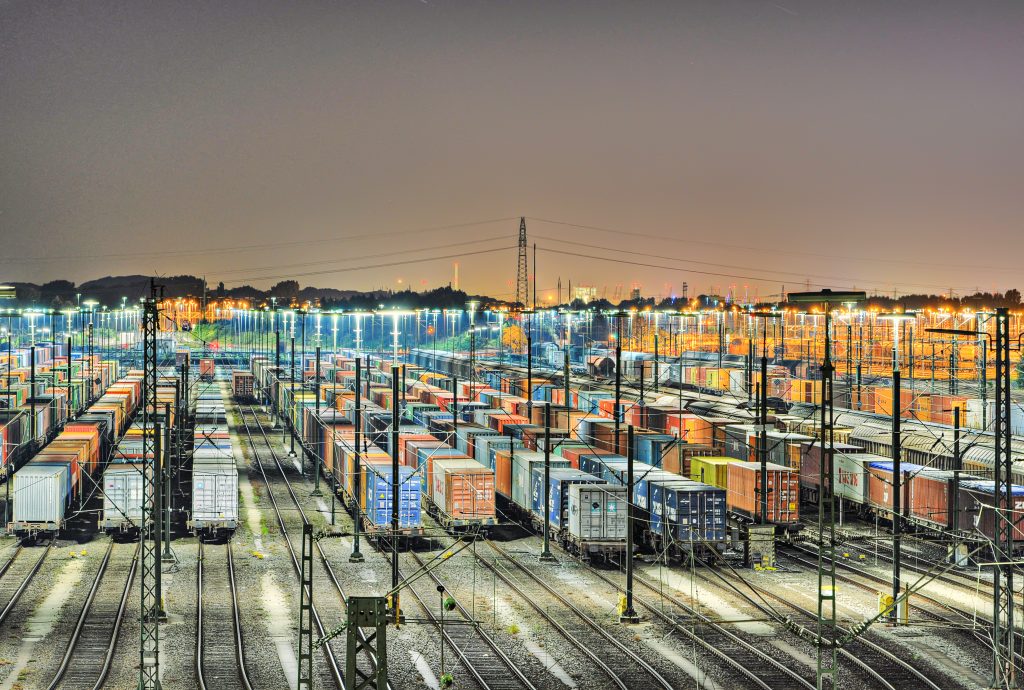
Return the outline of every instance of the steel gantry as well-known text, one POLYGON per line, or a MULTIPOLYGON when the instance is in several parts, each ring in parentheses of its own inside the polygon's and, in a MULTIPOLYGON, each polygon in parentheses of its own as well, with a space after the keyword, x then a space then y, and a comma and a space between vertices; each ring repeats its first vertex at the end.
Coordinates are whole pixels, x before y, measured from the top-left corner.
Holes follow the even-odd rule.
POLYGON ((159 494, 161 488, 159 469, 161 448, 160 425, 157 420, 157 336, 159 312, 159 303, 162 299, 162 288, 151 281, 150 297, 144 301, 143 318, 143 495, 140 536, 141 546, 141 589, 139 690, 160 689, 159 658, 159 624, 162 611, 160 547, 161 532, 159 524, 160 511, 159 494))
POLYGON ((838 688, 838 629, 836 615, 836 572, 835 557, 836 549, 833 457, 834 453, 833 398, 834 368, 831 357, 830 306, 837 303, 857 303, 867 298, 864 292, 834 292, 828 289, 818 292, 789 294, 789 302, 819 304, 824 306, 824 354, 821 369, 821 397, 820 424, 822 459, 819 469, 818 555, 817 638, 817 656, 816 687, 820 690, 838 688))
MULTIPOLYGON (((1002 689, 1019 687, 1018 669, 1015 662, 1018 635, 1014 624, 1014 573, 1019 564, 1014 559, 1014 533, 1017 509, 1013 499, 1012 485, 1011 422, 1010 314, 1008 308, 995 309, 995 338, 986 330, 970 330, 931 328, 927 332, 976 337, 989 340, 984 345, 994 346, 996 360, 995 375, 995 417, 993 421, 996 451, 994 484, 995 510, 995 533, 992 545, 994 574, 993 583, 993 672, 990 687, 1002 689)), ((1022 336, 1018 336, 1015 348, 1019 350, 1022 336)))

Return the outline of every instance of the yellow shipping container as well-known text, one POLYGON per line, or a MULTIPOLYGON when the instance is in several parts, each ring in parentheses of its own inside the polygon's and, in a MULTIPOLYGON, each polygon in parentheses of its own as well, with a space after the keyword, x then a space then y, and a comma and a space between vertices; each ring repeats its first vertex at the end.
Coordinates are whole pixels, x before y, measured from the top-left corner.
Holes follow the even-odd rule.
POLYGON ((719 487, 724 489, 727 485, 727 472, 729 463, 740 462, 736 458, 721 456, 695 456, 690 458, 690 479, 719 487))

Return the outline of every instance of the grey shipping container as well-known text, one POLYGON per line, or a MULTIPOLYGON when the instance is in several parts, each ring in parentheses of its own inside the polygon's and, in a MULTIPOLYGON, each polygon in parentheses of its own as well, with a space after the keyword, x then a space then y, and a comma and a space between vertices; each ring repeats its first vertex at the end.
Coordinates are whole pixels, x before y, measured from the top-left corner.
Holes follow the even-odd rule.
POLYGON ((624 544, 626 538, 627 516, 626 486, 611 485, 574 484, 569 486, 569 514, 568 527, 570 539, 579 544, 590 542, 611 542, 624 544))
POLYGON ((47 529, 58 529, 63 523, 70 485, 67 465, 56 464, 52 465, 28 463, 14 475, 14 506, 13 517, 17 527, 23 524, 26 528, 47 529))
MULTIPOLYGON (((532 451, 521 451, 517 450, 512 459, 511 475, 512 487, 512 501, 526 512, 530 512, 532 508, 532 472, 536 467, 543 473, 544 463, 543 453, 532 451)), ((571 464, 568 460, 555 456, 550 456, 551 469, 570 468, 571 464)))
POLYGON ((103 474, 103 509, 100 527, 104 529, 126 529, 137 528, 141 523, 143 492, 143 466, 133 463, 118 463, 108 465, 103 474))

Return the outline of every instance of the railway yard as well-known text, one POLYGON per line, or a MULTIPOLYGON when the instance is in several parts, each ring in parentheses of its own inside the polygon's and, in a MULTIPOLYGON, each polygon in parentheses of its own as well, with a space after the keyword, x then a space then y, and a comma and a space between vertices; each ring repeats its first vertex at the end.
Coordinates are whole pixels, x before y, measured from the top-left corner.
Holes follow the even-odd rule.
MULTIPOLYGON (((702 364, 696 350, 651 360, 618 379, 570 366, 568 348, 562 367, 473 345, 465 351, 396 345, 394 352, 300 346, 273 348, 281 333, 262 326, 247 334, 235 324, 236 339, 214 355, 186 333, 175 334, 148 394, 138 363, 51 344, 17 380, 52 396, 47 418, 30 409, 28 425, 8 415, 6 530, 0 551, 0 689, 133 687, 140 677, 140 638, 154 621, 159 632, 159 677, 164 688, 347 688, 355 678, 384 680, 391 688, 820 688, 820 571, 834 552, 838 688, 990 688, 993 660, 993 576, 988 561, 983 470, 953 467, 946 426, 910 417, 907 429, 934 436, 930 459, 905 435, 904 491, 900 601, 884 601, 893 589, 893 503, 875 484, 892 487, 894 469, 884 447, 885 417, 874 410, 836 409, 832 423, 835 467, 859 466, 860 477, 836 476, 835 547, 819 552, 822 539, 820 406, 783 394, 784 408, 772 409, 743 390, 684 384, 702 364), (147 476, 161 477, 158 562, 161 611, 144 616, 143 549, 139 536, 147 476), (354 601, 379 602, 385 634, 349 623, 354 601), (143 399, 155 399, 153 420, 163 425, 164 452, 145 431, 143 399), (758 502, 762 449, 774 494, 758 502), (57 397, 75 402, 79 413, 71 417, 57 397)), ((966 425, 954 431, 965 448, 983 449, 989 435, 966 425)), ((736 358, 715 376, 758 373, 736 358)), ((580 364, 611 357, 627 372, 623 353, 608 351, 580 364)), ((849 380, 849 403, 862 394, 849 380)), ((1016 639, 1013 666, 1024 662, 1016 639)), ((1014 618, 1024 615, 1014 594, 1014 618)))

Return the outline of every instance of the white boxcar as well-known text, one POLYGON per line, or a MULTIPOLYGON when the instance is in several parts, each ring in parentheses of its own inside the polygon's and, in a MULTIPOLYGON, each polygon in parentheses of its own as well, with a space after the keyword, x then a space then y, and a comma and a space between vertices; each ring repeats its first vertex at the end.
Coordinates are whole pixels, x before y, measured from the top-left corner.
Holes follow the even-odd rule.
POLYGON ((13 499, 14 503, 13 519, 15 530, 56 530, 62 526, 71 489, 71 481, 68 464, 49 464, 29 462, 15 474, 13 499))
POLYGON ((230 531, 236 528, 238 520, 238 471, 233 457, 197 457, 193 457, 192 513, 190 527, 196 531, 230 531))
POLYGON ((596 554, 610 554, 623 551, 625 547, 627 524, 627 502, 625 486, 606 484, 573 484, 568 487, 569 492, 568 507, 568 529, 565 535, 566 546, 586 557, 596 554))
POLYGON ((140 463, 121 463, 109 464, 103 473, 103 510, 100 527, 106 530, 124 530, 137 529, 141 523, 144 482, 143 481, 143 467, 140 463))

